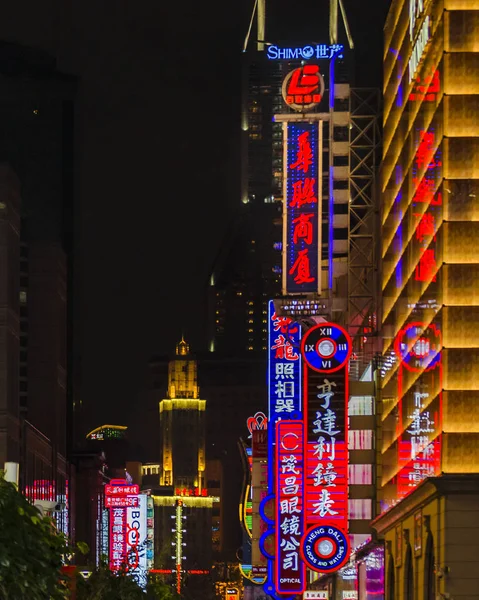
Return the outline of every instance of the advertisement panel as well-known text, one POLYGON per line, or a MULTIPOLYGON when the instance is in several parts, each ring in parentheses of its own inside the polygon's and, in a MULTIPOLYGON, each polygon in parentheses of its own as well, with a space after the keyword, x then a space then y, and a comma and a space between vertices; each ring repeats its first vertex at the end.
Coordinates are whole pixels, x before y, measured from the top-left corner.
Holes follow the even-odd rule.
POLYGON ((283 220, 283 294, 319 293, 321 289, 321 230, 322 208, 322 121, 295 121, 284 123, 284 140, 286 173, 284 187, 283 220))
POLYGON ((128 507, 126 510, 126 525, 125 530, 126 536, 125 540, 128 572, 137 582, 141 587, 145 587, 147 582, 147 522, 148 498, 146 494, 141 494, 137 496, 138 500, 138 506, 134 507, 128 507))
POLYGON ((265 532, 267 528, 266 524, 261 518, 259 512, 259 507, 261 502, 268 494, 267 433, 266 429, 252 430, 252 539, 251 544, 252 558, 252 573, 254 577, 266 576, 267 570, 267 559, 261 552, 259 546, 259 541, 261 537, 265 532))
POLYGON ((348 394, 348 365, 351 352, 351 341, 346 331, 335 323, 322 323, 309 330, 302 339, 302 352, 304 365, 305 465, 305 483, 304 506, 306 529, 302 542, 302 556, 310 569, 321 572, 335 572, 344 565, 349 556, 348 525, 348 424, 347 412, 348 394))

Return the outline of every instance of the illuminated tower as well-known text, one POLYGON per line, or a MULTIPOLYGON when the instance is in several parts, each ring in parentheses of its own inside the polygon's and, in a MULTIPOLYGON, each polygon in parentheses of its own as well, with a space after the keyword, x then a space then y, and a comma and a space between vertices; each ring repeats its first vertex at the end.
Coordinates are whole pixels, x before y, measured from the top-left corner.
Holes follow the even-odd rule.
POLYGON ((168 381, 167 398, 160 401, 159 405, 160 417, 160 434, 161 438, 160 453, 160 485, 191 489, 198 488, 199 492, 205 487, 204 477, 205 465, 205 415, 206 401, 199 399, 199 388, 197 382, 197 362, 190 354, 188 345, 183 338, 176 346, 176 355, 170 362, 168 368, 168 381))
POLYGON ((385 26, 384 73, 384 119, 382 187, 382 260, 383 330, 382 399, 378 453, 380 457, 379 483, 382 514, 374 524, 385 544, 387 597, 412 597, 412 588, 425 590, 420 598, 456 598, 476 595, 479 584, 477 553, 472 553, 462 544, 478 525, 478 510, 470 512, 462 525, 455 517, 479 505, 479 378, 479 304, 478 293, 479 255, 475 241, 479 232, 479 48, 476 41, 479 30, 479 4, 477 0, 412 1, 393 0, 385 26))

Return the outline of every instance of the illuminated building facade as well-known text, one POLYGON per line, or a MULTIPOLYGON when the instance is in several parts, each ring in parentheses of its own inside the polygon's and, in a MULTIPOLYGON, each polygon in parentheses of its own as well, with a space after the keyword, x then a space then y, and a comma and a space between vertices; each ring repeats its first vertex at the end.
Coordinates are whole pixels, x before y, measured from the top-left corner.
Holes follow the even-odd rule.
POLYGON ((159 463, 136 464, 126 463, 134 481, 141 484, 142 489, 148 489, 154 504, 155 523, 154 534, 154 567, 153 572, 175 582, 176 588, 179 594, 185 585, 208 586, 208 578, 213 562, 213 546, 220 543, 220 514, 217 510, 219 497, 211 495, 206 486, 209 478, 216 492, 221 489, 221 465, 212 465, 207 471, 205 439, 205 423, 206 400, 200 399, 197 377, 197 359, 190 354, 188 345, 183 338, 177 345, 175 356, 168 362, 167 397, 159 401, 159 463))
POLYGON ((467 527, 477 528, 477 511, 471 511, 468 521, 461 522, 456 511, 466 511, 477 504, 479 463, 478 386, 476 374, 478 319, 476 272, 479 260, 473 241, 479 230, 477 197, 479 189, 477 165, 479 93, 479 49, 476 40, 479 29, 479 4, 473 0, 409 1, 393 0, 385 26, 384 72, 384 129, 382 183, 382 230, 383 362, 381 368, 382 393, 379 486, 382 515, 373 524, 386 542, 386 589, 388 598, 418 590, 419 598, 473 597, 478 588, 477 559, 459 542, 467 527))

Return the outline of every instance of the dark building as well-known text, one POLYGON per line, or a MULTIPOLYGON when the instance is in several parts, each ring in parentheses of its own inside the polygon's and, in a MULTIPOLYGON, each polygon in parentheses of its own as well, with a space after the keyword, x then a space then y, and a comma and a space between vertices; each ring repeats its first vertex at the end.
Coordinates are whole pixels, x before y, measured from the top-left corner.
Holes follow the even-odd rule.
POLYGON ((2 286, 9 293, 8 308, 11 322, 7 326, 13 339, 7 342, 9 358, 5 377, 10 389, 5 395, 10 415, 4 429, 15 434, 16 442, 7 444, 8 450, 4 458, 19 463, 19 486, 30 500, 52 500, 64 502, 66 506, 60 525, 66 532, 72 517, 69 502, 71 498, 71 474, 67 459, 67 442, 71 440, 73 372, 72 284, 73 260, 73 113, 76 80, 57 71, 54 59, 42 51, 4 42, 0 42, 0 160, 9 166, 3 173, 8 196, 4 203, 10 207, 6 219, 5 259, 8 263, 8 285, 2 286))

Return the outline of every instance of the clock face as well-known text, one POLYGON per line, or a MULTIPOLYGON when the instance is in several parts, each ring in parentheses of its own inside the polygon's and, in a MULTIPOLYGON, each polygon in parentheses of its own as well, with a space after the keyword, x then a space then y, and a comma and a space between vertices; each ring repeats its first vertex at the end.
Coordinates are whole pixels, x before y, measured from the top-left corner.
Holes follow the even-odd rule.
POLYGON ((337 371, 346 364, 350 357, 352 346, 350 338, 347 332, 341 327, 334 323, 321 323, 309 329, 303 337, 302 344, 302 355, 307 365, 312 369, 316 371, 325 373, 337 371))

